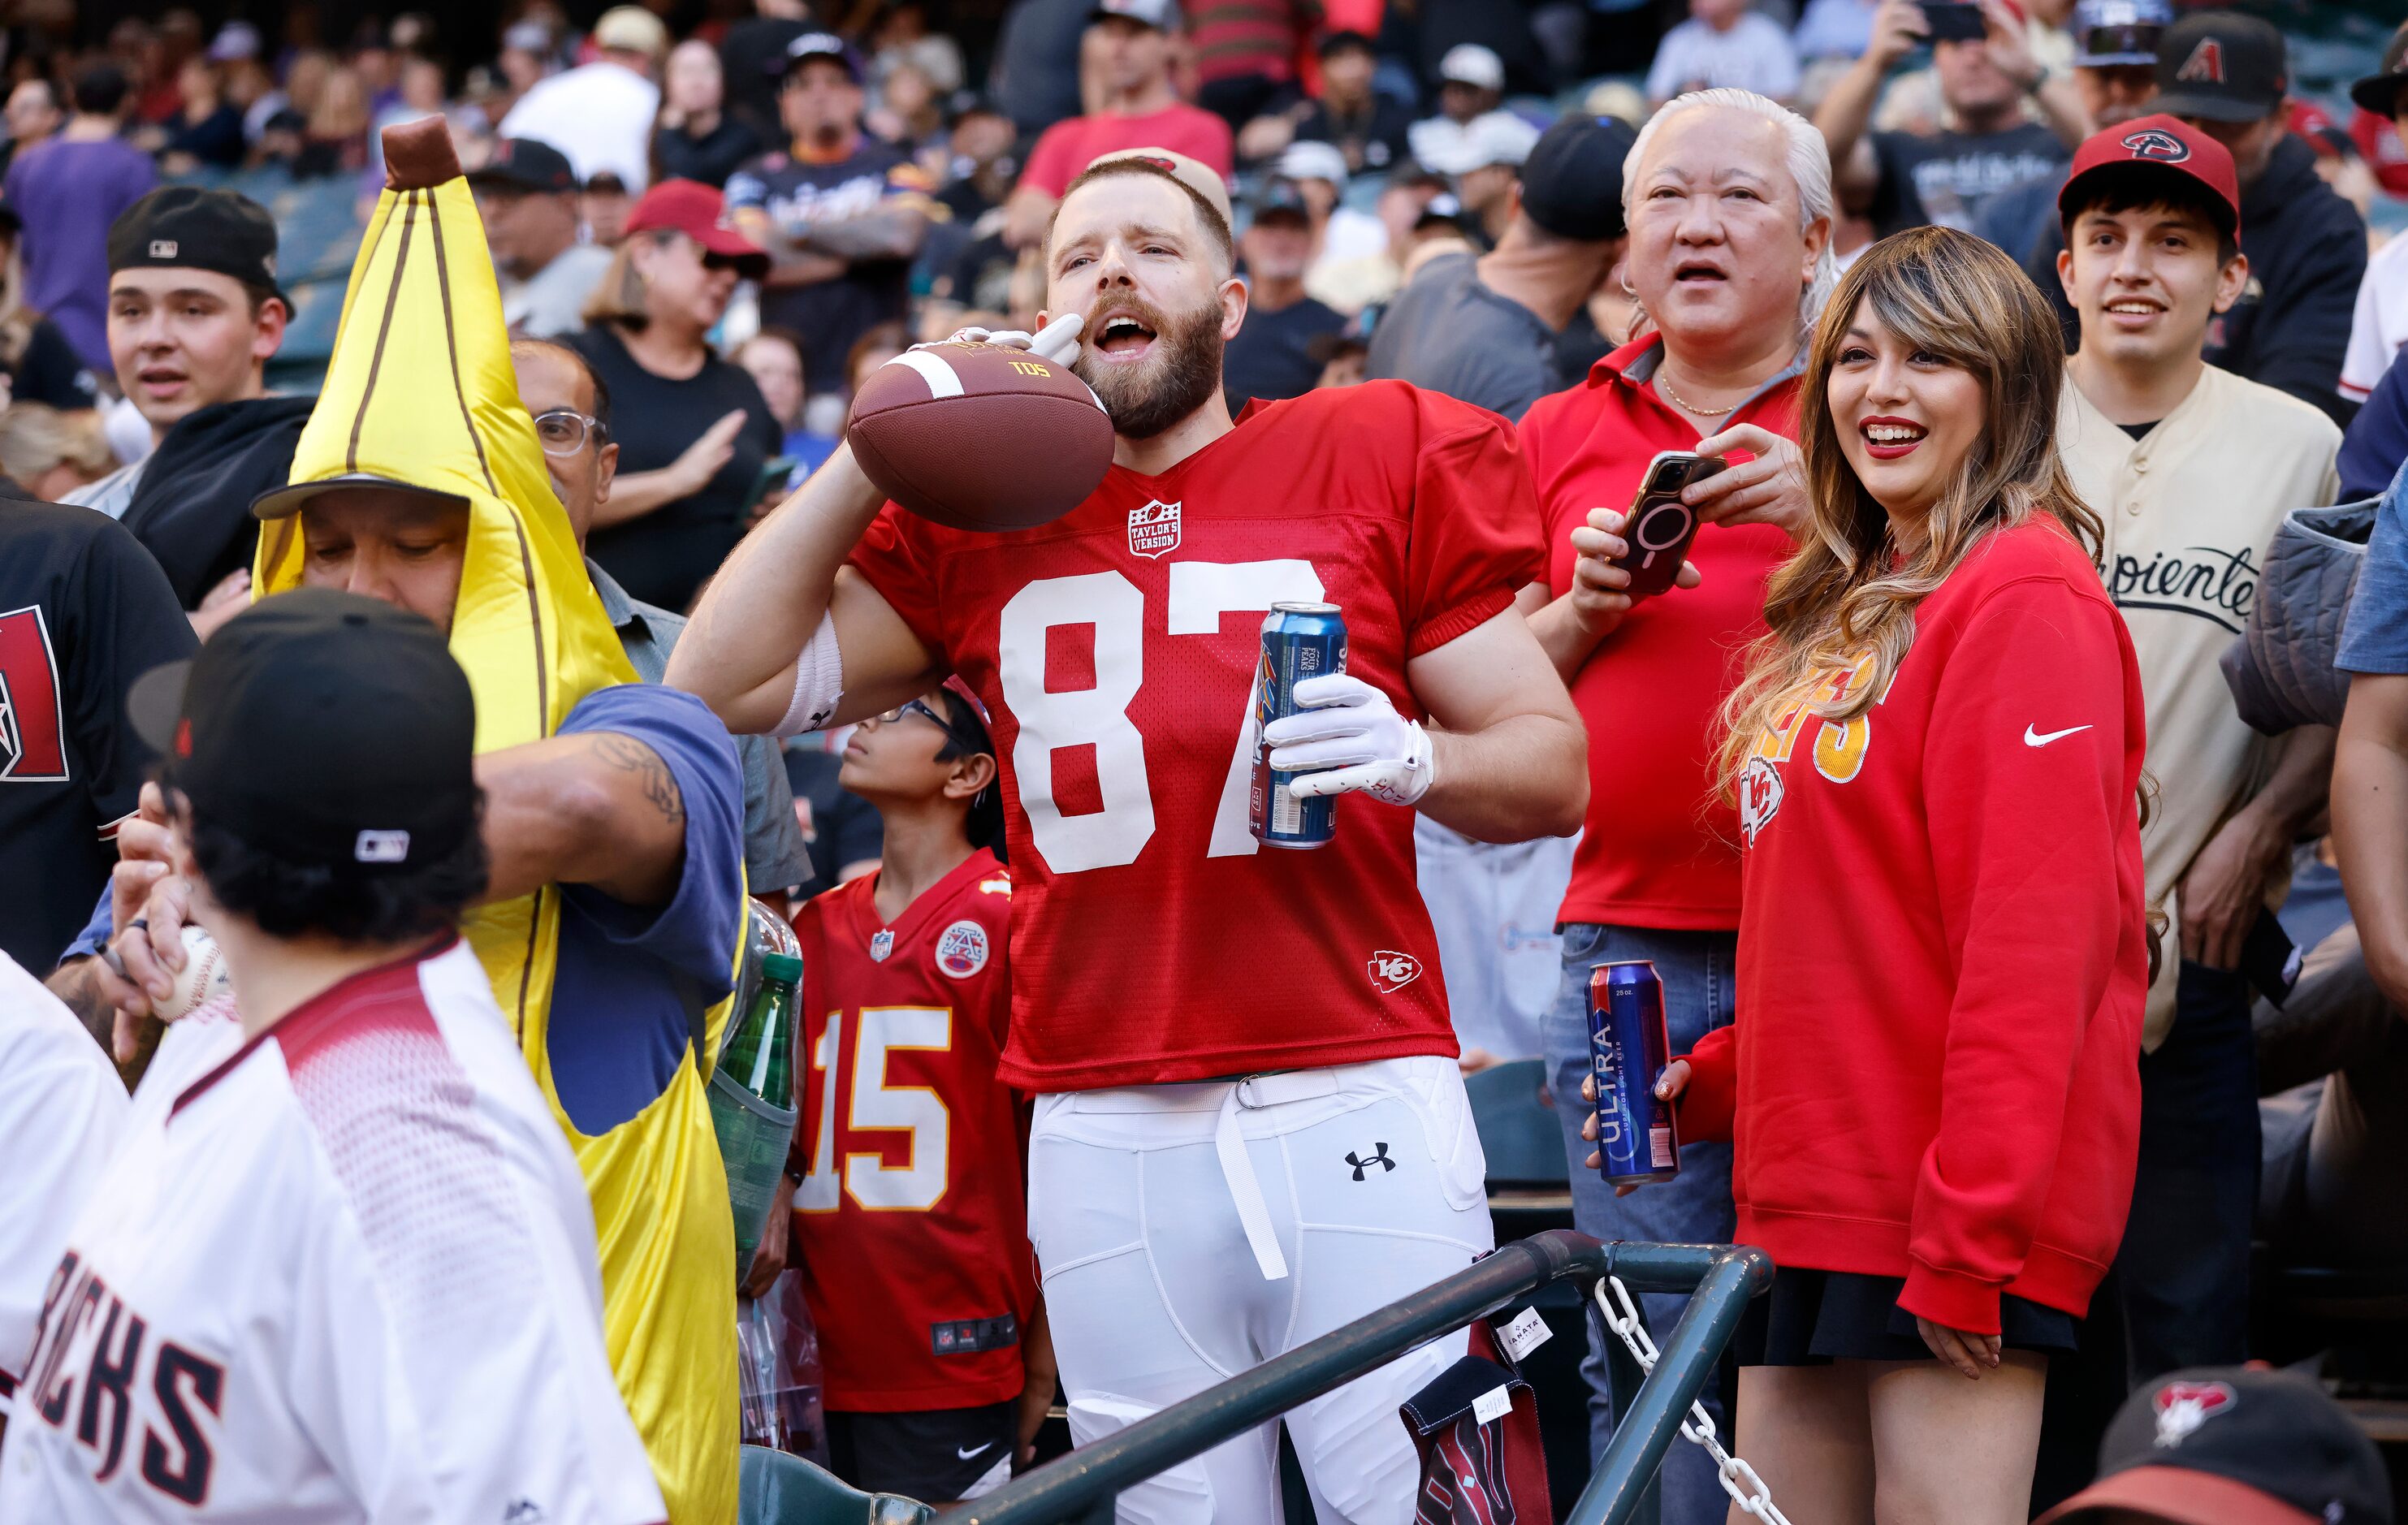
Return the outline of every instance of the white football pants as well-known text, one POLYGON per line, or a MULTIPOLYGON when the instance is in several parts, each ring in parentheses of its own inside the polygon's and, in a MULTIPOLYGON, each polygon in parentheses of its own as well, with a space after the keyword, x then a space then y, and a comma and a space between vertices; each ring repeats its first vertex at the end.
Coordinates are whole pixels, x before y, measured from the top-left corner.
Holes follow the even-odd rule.
MULTIPOLYGON (((1088 1444, 1464 1268, 1495 1243, 1484 1190, 1484 1161, 1455 1061, 1418 1057, 1215 1082, 1040 1095, 1030 1147, 1029 1219, 1076 1445, 1088 1444)), ((1363 1525, 1403 1525, 1414 1516, 1418 1461, 1397 1411, 1401 1403, 1466 1351, 1466 1335, 1457 1332, 1284 1416, 1320 1519, 1363 1525)), ((1119 1496, 1119 1519, 1141 1525, 1278 1525, 1277 1429, 1266 1424, 1119 1496)))

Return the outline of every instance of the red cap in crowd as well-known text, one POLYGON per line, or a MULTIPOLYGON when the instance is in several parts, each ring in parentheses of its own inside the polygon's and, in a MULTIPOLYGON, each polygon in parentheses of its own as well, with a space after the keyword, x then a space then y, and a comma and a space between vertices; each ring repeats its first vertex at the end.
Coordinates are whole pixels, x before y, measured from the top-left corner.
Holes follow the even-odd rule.
POLYGON ((736 262, 740 274, 755 280, 767 274, 770 260, 766 250, 725 225, 724 197, 720 190, 690 179, 673 178, 655 183, 639 198, 624 225, 627 235, 666 229, 684 234, 700 244, 707 254, 736 262))
POLYGON ((2239 188, 2234 163, 2228 149, 2213 138, 2172 115, 2155 114, 2103 130, 2087 139, 2076 152, 2058 199, 2060 216, 2070 218, 2079 203, 2077 189, 2089 175, 2119 166, 2138 164, 2188 177, 2210 191, 2224 212, 2224 226, 2237 239, 2239 235, 2239 188))

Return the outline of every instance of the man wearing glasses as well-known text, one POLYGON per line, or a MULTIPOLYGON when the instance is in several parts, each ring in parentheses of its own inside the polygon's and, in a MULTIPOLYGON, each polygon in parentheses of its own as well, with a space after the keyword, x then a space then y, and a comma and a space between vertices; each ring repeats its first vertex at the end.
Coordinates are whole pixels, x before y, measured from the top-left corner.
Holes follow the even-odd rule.
MULTIPOLYGON (((580 354, 562 344, 526 338, 513 343, 511 354, 522 400, 534 418, 548 472, 582 550, 599 506, 608 500, 620 449, 609 433, 609 400, 607 389, 580 354)), ((784 914, 786 891, 809 882, 814 875, 795 810, 790 785, 774 738, 743 735, 736 738, 745 781, 745 867, 751 891, 784 914)), ((686 624, 685 617, 634 599, 589 554, 583 563, 631 664, 646 683, 661 683, 671 650, 686 624)))

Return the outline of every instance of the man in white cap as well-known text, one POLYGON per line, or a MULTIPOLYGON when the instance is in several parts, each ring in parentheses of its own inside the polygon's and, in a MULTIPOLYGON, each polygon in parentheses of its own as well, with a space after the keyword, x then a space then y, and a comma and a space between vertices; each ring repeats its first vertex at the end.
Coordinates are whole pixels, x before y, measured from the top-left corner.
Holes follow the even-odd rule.
MULTIPOLYGON (((1506 79, 1505 64, 1495 50, 1477 43, 1461 43, 1449 50, 1440 63, 1439 114, 1412 124, 1407 138, 1413 159, 1423 166, 1448 174, 1459 174, 1488 159, 1509 136, 1519 135, 1523 154, 1538 135, 1537 130, 1499 107, 1506 79)), ((1518 163, 1521 154, 1514 154, 1510 162, 1518 163)))
POLYGON ((651 136, 661 101, 655 77, 669 42, 664 22, 640 6, 621 5, 602 12, 590 36, 597 52, 595 61, 539 80, 520 99, 500 123, 500 137, 534 139, 562 147, 581 183, 605 171, 615 173, 631 193, 639 194, 649 183, 651 136))
POLYGON ((1276 176, 1295 184, 1303 198, 1312 234, 1312 263, 1317 267, 1325 262, 1339 264, 1377 256, 1386 251, 1389 232, 1378 217, 1343 204, 1349 178, 1344 153, 1333 143, 1303 139, 1290 145, 1277 162, 1276 176))

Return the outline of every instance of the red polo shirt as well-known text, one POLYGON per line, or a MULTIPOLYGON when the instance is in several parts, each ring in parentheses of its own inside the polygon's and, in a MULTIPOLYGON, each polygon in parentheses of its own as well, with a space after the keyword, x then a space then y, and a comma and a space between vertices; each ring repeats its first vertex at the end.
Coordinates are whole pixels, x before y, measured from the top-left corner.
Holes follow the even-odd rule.
MULTIPOLYGON (((1767 631, 1760 615, 1767 578, 1793 549, 1784 533, 1766 525, 1706 526, 1697 535, 1687 558, 1700 569, 1702 585, 1641 601, 1595 650, 1569 686, 1590 734, 1591 805, 1559 919, 1675 930, 1734 930, 1739 926, 1740 876, 1736 813, 1713 787, 1717 707, 1740 677, 1742 648, 1767 631)), ((1535 403, 1519 424, 1523 450, 1538 490, 1548 556, 1547 577, 1552 597, 1569 591, 1575 560, 1569 535, 1595 507, 1628 508, 1649 462, 1659 451, 1694 449, 1701 438, 1688 420, 1658 397, 1651 382, 1661 342, 1652 334, 1599 360, 1583 384, 1535 403)), ((1726 421, 1750 423, 1795 438, 1797 378, 1793 371, 1767 385, 1726 421)))

